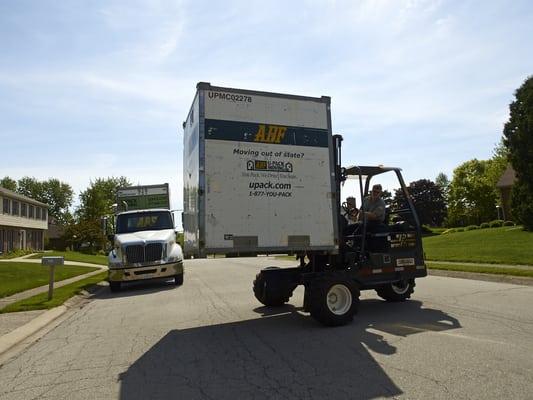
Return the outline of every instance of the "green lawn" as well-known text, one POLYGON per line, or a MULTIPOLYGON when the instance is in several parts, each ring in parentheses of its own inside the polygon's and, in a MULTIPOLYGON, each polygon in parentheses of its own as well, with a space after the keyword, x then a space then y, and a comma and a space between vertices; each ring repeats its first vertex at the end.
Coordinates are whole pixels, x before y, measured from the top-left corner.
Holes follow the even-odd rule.
MULTIPOLYGON (((4 297, 26 290, 47 284, 49 281, 49 267, 45 267, 39 264, 19 262, 2 262, 0 265, 0 298, 4 297)), ((96 270, 96 268, 64 265, 55 267, 55 281, 66 279, 96 270)))
POLYGON ((533 232, 527 232, 518 227, 503 227, 499 228, 480 229, 427 237, 422 240, 427 260, 477 262, 488 263, 533 265, 533 232))
POLYGON ((29 258, 41 258, 44 256, 63 256, 65 259, 65 261, 71 261, 91 263, 96 264, 103 265, 107 265, 107 256, 103 255, 94 255, 77 252, 71 251, 64 252, 58 251, 50 251, 52 252, 39 253, 29 258))
POLYGON ((49 302, 47 299, 48 293, 43 293, 21 301, 11 304, 0 311, 2 313, 36 310, 43 309, 49 309, 63 304, 67 300, 73 296, 80 293, 83 290, 107 278, 107 272, 103 272, 90 277, 56 289, 54 289, 53 297, 49 302))

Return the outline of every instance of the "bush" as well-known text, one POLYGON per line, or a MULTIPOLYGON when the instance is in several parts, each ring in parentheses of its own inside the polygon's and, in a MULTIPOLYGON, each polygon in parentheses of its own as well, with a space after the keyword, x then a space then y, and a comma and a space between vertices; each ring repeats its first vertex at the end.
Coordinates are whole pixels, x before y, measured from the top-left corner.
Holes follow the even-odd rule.
POLYGON ((503 226, 515 226, 516 224, 512 221, 504 221, 503 224, 503 226))
POLYGON ((464 232, 465 230, 465 228, 457 228, 456 227, 455 232, 464 232))
POLYGON ((494 220, 490 222, 489 225, 490 228, 499 227, 503 226, 503 221, 501 220, 494 220))
POLYGON ((465 230, 467 231, 479 229, 479 226, 475 225, 470 225, 466 227, 465 230))
POLYGON ((23 256, 29 254, 35 253, 39 251, 33 250, 28 250, 17 249, 4 253, 0 253, 0 258, 3 259, 10 259, 23 256))
POLYGON ((481 223, 479 227, 481 228, 479 229, 485 229, 490 227, 489 223, 487 222, 483 222, 485 223, 481 223))

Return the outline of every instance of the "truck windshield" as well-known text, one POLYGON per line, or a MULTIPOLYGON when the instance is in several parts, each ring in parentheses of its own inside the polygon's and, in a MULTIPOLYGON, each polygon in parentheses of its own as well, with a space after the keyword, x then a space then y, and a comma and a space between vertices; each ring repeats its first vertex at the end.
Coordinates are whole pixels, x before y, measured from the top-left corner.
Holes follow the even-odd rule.
POLYGON ((124 214, 117 216, 117 233, 129 233, 150 230, 154 230, 173 229, 173 225, 171 216, 169 212, 162 211, 158 212, 144 212, 124 214))

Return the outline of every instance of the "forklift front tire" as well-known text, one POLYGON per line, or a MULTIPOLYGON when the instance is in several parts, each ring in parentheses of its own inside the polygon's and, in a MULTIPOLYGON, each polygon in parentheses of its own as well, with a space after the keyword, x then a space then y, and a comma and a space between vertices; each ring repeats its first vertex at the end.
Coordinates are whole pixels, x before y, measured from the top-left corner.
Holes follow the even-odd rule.
POLYGON ((323 324, 329 326, 338 326, 347 324, 351 322, 358 309, 360 291, 354 282, 344 279, 320 279, 310 283, 306 290, 309 291, 308 296, 308 307, 311 315, 314 319, 323 324))

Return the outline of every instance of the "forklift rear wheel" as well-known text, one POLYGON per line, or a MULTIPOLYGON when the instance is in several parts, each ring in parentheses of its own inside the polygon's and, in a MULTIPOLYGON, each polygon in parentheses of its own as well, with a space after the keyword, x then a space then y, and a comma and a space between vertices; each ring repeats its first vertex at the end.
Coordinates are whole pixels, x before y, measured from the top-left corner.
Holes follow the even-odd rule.
POLYGON ((116 292, 120 290, 121 288, 121 282, 111 281, 109 283, 110 290, 113 292, 116 292))
POLYGON ((387 301, 391 302, 395 302, 404 301, 409 298, 414 291, 415 283, 414 278, 409 280, 402 280, 388 284, 376 289, 377 294, 382 298, 387 301))
MULTIPOLYGON (((263 272, 259 272, 253 282, 253 291, 255 296, 263 305, 273 307, 281 306, 288 302, 296 286, 289 286, 278 284, 273 284, 273 280, 267 281, 263 272)), ((275 267, 269 267, 268 269, 275 269, 275 267)))
POLYGON ((359 290, 352 281, 343 279, 321 279, 310 284, 306 291, 309 290, 308 299, 309 303, 308 305, 311 316, 321 323, 328 326, 337 326, 344 325, 351 322, 357 310, 359 302, 359 290))

